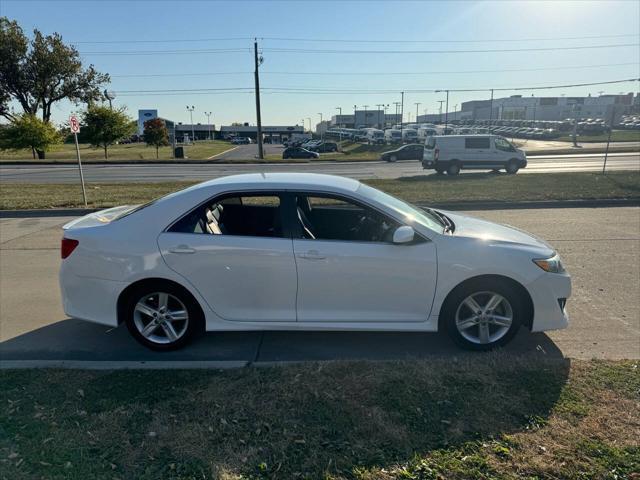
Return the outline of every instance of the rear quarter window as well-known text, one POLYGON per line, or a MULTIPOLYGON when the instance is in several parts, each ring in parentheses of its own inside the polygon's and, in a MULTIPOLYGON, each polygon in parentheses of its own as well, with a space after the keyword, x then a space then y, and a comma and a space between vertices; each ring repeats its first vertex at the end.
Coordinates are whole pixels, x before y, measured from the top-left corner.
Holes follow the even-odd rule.
POLYGON ((486 137, 474 138, 474 137, 465 138, 465 149, 490 149, 490 138, 486 137))

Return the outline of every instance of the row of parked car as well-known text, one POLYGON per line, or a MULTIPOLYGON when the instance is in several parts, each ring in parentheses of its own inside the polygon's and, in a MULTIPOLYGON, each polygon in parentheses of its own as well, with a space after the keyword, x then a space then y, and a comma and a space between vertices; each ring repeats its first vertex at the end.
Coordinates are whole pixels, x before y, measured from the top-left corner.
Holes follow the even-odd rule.
POLYGON ((330 153, 338 151, 338 144, 334 142, 319 140, 309 140, 305 142, 290 142, 285 145, 286 147, 282 155, 282 159, 300 159, 319 158, 319 153, 330 153))
POLYGON ((640 115, 623 115, 617 128, 628 130, 640 130, 640 115))

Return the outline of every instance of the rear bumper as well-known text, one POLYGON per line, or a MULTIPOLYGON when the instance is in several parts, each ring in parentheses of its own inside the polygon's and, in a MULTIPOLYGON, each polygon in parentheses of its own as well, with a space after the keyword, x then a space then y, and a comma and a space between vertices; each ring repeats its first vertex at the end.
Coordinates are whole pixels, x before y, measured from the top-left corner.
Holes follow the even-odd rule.
POLYGON ((70 317, 116 327, 118 323, 117 314, 117 300, 120 294, 127 286, 127 282, 121 282, 99 279, 78 276, 65 266, 64 260, 60 270, 59 280, 62 298, 63 308, 66 315, 70 317))
POLYGON ((566 307, 566 303, 571 295, 571 277, 567 274, 562 274, 546 273, 526 287, 529 292, 534 306, 534 314, 531 331, 536 332, 551 330, 562 329, 568 326, 569 319, 566 307), (565 305, 561 304, 564 299, 565 305))

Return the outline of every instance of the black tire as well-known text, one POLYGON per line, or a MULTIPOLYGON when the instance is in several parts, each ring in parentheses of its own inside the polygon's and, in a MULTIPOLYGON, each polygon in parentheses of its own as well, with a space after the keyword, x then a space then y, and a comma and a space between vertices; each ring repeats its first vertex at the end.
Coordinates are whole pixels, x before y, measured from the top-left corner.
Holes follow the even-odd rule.
POLYGON ((448 166, 447 170, 447 174, 450 175, 454 176, 459 174, 461 169, 459 164, 457 162, 453 162, 448 166))
MULTIPOLYGON (((168 351, 180 349, 189 343, 195 335, 204 331, 204 321, 201 308, 189 292, 182 288, 168 282, 153 282, 136 289, 129 294, 125 304, 125 322, 130 333, 139 343, 152 350, 159 351, 168 351), (136 325, 135 309, 138 302, 156 293, 165 293, 170 296, 169 305, 173 302, 170 297, 176 299, 184 305, 188 316, 184 331, 176 340, 165 343, 161 343, 148 338, 141 333, 136 325)), ((142 321, 151 320, 151 316, 144 314, 142 321)), ((155 329, 159 334, 154 336, 163 336, 160 326, 155 329)))
POLYGON ((391 155, 390 157, 389 155, 389 160, 387 161, 392 162, 396 162, 397 160, 397 156, 393 155, 391 155))
MULTIPOLYGON (((481 351, 491 350, 507 344, 516 334, 527 315, 525 304, 518 290, 508 281, 497 278, 478 278, 464 283, 455 288, 447 297, 441 311, 440 324, 454 342, 463 348, 470 350, 481 351), (489 326, 490 332, 493 327, 497 339, 484 343, 475 343, 464 336, 457 326, 456 317, 458 313, 465 318, 469 315, 470 309, 463 302, 472 295, 476 295, 480 298, 487 298, 492 294, 498 294, 509 304, 512 316, 510 327, 502 333, 502 328, 494 325, 489 326)), ((480 337, 480 326, 472 326, 465 330, 466 334, 471 337, 475 334, 480 337)), ((505 304, 500 303, 499 308, 505 308, 505 304)), ((470 312, 471 315, 478 312, 470 312)))
POLYGON ((445 171, 444 169, 440 168, 436 168, 435 170, 438 175, 444 175, 445 171))
POLYGON ((515 174, 518 172, 519 168, 518 161, 515 159, 510 159, 506 166, 506 172, 509 174, 515 174))

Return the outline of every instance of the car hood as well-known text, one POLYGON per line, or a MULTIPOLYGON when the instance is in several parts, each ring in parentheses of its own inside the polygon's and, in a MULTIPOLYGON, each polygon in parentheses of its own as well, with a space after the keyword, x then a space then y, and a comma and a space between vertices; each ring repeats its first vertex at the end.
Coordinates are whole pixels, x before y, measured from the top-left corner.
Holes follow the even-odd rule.
POLYGON ((486 241, 491 241, 511 244, 540 249, 549 250, 551 254, 555 250, 546 242, 529 233, 510 226, 495 223, 470 216, 453 212, 443 211, 444 214, 451 218, 455 225, 454 236, 459 237, 475 238, 486 241))

